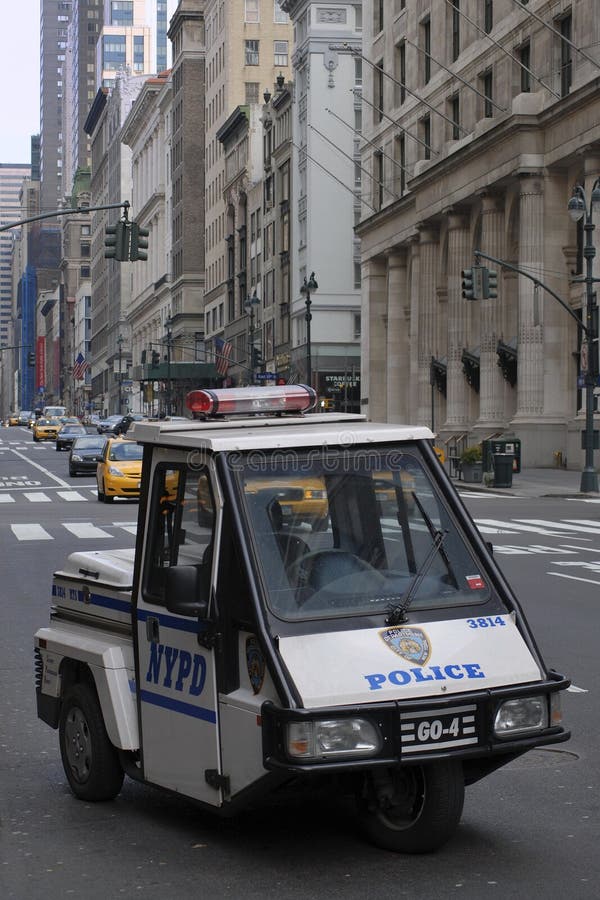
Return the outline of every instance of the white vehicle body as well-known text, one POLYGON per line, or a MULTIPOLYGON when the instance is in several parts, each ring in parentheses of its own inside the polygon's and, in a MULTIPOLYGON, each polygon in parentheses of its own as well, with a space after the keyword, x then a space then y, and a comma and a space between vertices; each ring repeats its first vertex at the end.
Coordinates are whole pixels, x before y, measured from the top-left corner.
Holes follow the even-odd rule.
POLYGON ((538 744, 566 740, 557 699, 568 680, 544 667, 520 608, 432 451, 429 429, 366 422, 361 416, 323 415, 134 424, 132 436, 146 447, 136 551, 75 553, 54 577, 51 623, 36 633, 38 714, 61 733, 63 760, 73 791, 85 799, 103 799, 117 793, 123 774, 181 793, 228 814, 257 794, 306 775, 342 777, 356 791, 369 836, 380 845, 402 850, 433 849, 449 837, 461 814, 463 787, 538 744), (108 774, 93 781, 80 755, 70 756, 64 740, 87 714, 95 696, 107 734, 108 774), (455 796, 444 829, 431 828, 426 812, 440 790, 455 796), (410 824, 399 827, 391 812, 408 791, 411 798, 410 824))

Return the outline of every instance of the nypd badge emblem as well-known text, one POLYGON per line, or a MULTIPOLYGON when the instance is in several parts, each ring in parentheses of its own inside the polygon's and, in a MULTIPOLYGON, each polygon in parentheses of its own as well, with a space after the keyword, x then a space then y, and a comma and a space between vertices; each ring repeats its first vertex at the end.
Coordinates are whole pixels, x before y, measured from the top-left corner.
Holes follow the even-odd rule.
POLYGON ((380 636, 389 648, 408 662, 423 666, 428 662, 431 652, 431 647, 428 637, 422 629, 414 627, 391 627, 381 631, 380 636))
POLYGON ((246 653, 247 669, 250 682, 254 694, 258 694, 261 690, 263 685, 265 673, 265 662, 263 653, 257 640, 255 637, 248 637, 246 641, 246 653))

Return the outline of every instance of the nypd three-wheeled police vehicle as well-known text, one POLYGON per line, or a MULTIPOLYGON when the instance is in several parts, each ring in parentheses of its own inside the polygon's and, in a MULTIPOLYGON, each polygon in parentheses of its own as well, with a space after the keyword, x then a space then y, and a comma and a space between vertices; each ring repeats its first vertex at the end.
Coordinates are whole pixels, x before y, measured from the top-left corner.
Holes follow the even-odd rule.
POLYGON ((228 815, 280 788, 324 780, 353 795, 365 834, 380 847, 406 852, 433 851, 453 834, 462 812, 465 787, 536 746, 563 742, 569 736, 561 724, 560 695, 569 681, 545 666, 520 606, 435 455, 428 428, 373 423, 358 415, 309 414, 317 399, 311 388, 299 385, 194 391, 187 398, 194 422, 136 423, 128 437, 144 445, 142 485, 135 551, 74 552, 54 577, 50 623, 34 635, 38 716, 58 731, 62 761, 73 794, 87 801, 109 800, 119 793, 125 776, 181 794, 228 815))

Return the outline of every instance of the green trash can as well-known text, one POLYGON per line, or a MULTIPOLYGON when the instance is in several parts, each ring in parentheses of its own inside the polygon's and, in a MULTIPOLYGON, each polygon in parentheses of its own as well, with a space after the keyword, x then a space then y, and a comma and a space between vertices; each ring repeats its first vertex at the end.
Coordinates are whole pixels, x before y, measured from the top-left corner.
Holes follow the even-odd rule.
POLYGON ((512 482, 514 455, 513 453, 493 453, 494 479, 494 487, 507 488, 512 487, 512 482))

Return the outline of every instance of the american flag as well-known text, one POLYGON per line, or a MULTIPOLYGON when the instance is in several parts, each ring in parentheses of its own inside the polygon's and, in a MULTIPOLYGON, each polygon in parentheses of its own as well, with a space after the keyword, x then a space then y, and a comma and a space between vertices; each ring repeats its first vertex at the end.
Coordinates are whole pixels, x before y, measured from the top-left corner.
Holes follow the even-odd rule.
POLYGON ((230 363, 230 359, 233 347, 231 343, 220 338, 215 338, 215 365, 218 374, 226 377, 230 363))
POLYGON ((73 368, 73 372, 72 372, 74 379, 79 380, 84 380, 86 371, 89 367, 89 363, 85 359, 81 351, 76 358, 73 368))

